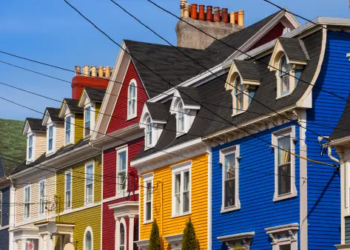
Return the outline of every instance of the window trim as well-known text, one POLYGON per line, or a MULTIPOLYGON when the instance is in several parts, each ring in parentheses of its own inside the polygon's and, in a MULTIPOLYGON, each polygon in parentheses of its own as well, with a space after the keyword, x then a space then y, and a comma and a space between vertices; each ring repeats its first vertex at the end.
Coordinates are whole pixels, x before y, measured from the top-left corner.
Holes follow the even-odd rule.
POLYGON ((282 54, 279 59, 279 67, 278 69, 279 79, 278 79, 280 87, 279 92, 279 96, 282 97, 289 95, 291 92, 291 85, 290 72, 291 72, 290 68, 290 64, 288 64, 286 55, 284 54, 282 54), (288 92, 283 92, 283 77, 287 75, 288 77, 288 81, 289 87, 288 92), (283 72, 282 67, 283 69, 282 61, 283 59, 287 69, 283 72), (284 73, 285 72, 287 73, 284 73))
POLYGON ((283 225, 264 229, 268 235, 269 235, 271 240, 272 250, 280 250, 280 246, 291 244, 291 250, 297 250, 298 248, 298 240, 299 224, 297 223, 292 223, 294 224, 283 225), (278 236, 283 234, 284 233, 287 237, 287 235, 290 237, 279 238, 278 236))
POLYGON ((241 209, 241 205, 239 197, 239 165, 240 149, 240 145, 236 145, 220 150, 220 161, 222 169, 222 198, 221 213, 224 213, 232 211, 241 209), (235 184, 235 205, 231 207, 225 207, 225 157, 231 154, 235 154, 235 184))
POLYGON ((84 138, 91 136, 92 128, 92 104, 89 104, 85 106, 84 109, 84 138), (90 118, 89 123, 90 125, 89 132, 90 130, 89 134, 86 134, 86 111, 89 107, 90 109, 90 118))
POLYGON ((190 215, 192 211, 191 207, 192 201, 192 161, 187 161, 182 163, 171 166, 172 172, 172 218, 176 217, 187 216, 185 215, 190 215), (175 176, 180 173, 181 175, 181 180, 185 179, 183 177, 185 172, 189 172, 189 211, 187 212, 183 212, 183 180, 181 183, 180 190, 181 197, 180 206, 180 210, 181 210, 179 214, 176 214, 176 210, 175 189, 175 176))
POLYGON ((35 155, 34 157, 35 153, 35 140, 36 142, 35 137, 36 139, 35 133, 29 133, 27 137, 27 161, 30 162, 34 161, 35 155), (32 154, 30 158, 29 156, 29 139, 30 137, 34 138, 32 140, 32 154))
POLYGON ((39 210, 38 208, 39 212, 39 217, 43 217, 45 215, 45 207, 46 191, 46 180, 44 179, 42 180, 40 180, 38 184, 39 186, 39 210), (41 193, 41 184, 44 183, 44 194, 43 199, 44 209, 42 212, 41 209, 41 202, 42 198, 41 193))
POLYGON ((293 138, 295 138, 295 126, 292 126, 285 128, 272 133, 272 144, 274 147, 274 152, 275 178, 274 179, 275 183, 275 189, 274 193, 273 202, 292 198, 297 196, 297 191, 295 181, 295 155, 291 154, 291 162, 290 160, 291 168, 291 192, 288 194, 278 195, 278 177, 279 179, 278 172, 278 152, 279 148, 278 143, 278 139, 282 137, 287 136, 289 135, 291 139, 290 142, 291 143, 290 148, 291 153, 294 153, 295 153, 295 145, 293 141, 293 138))
POLYGON ((95 184, 95 177, 94 179, 95 171, 95 164, 93 160, 89 161, 90 162, 85 163, 85 173, 84 190, 84 203, 85 205, 89 205, 94 204, 94 200, 95 184), (90 166, 92 166, 92 200, 91 202, 88 202, 87 191, 87 178, 88 180, 87 172, 87 168, 90 166))
POLYGON ((153 192, 154 174, 152 173, 150 173, 143 176, 144 188, 144 199, 143 203, 144 207, 143 219, 143 224, 148 224, 153 222, 153 192), (147 188, 147 184, 150 183, 151 183, 152 190, 151 195, 151 202, 150 200, 151 206, 151 219, 149 220, 146 219, 146 213, 147 215, 146 206, 147 188))
POLYGON ((129 120, 133 119, 137 117, 137 103, 138 99, 137 82, 135 79, 132 79, 129 83, 127 92, 128 90, 127 97, 128 97, 127 102, 127 120, 129 120), (133 114, 130 114, 130 108, 129 104, 131 101, 130 92, 131 84, 134 84, 135 86, 135 109, 133 114))
POLYGON ((180 100, 180 97, 176 104, 176 108, 175 113, 176 111, 176 136, 178 137, 183 135, 186 133, 188 125, 188 116, 185 111, 184 104, 181 98, 180 100), (180 120, 181 116, 183 120, 183 130, 180 130, 179 128, 180 120), (180 112, 180 110, 179 106, 182 105, 182 112, 180 112))
POLYGON ((89 226, 85 229, 84 236, 84 250, 87 250, 86 245, 86 237, 88 232, 90 232, 91 238, 91 248, 92 250, 94 249, 93 238, 93 232, 91 227, 89 226))
POLYGON ((154 125, 151 117, 149 113, 148 113, 145 118, 145 150, 149 149, 153 147, 154 147, 154 140, 155 140, 154 136, 155 132, 154 129, 154 125), (149 143, 148 139, 146 139, 150 137, 147 135, 150 134, 151 143, 149 143), (149 123, 148 121, 149 118, 149 123), (149 128, 150 126, 150 130, 149 128), (148 132, 149 130, 149 133, 148 132))
POLYGON ((74 115, 70 114, 65 117, 64 128, 64 145, 66 146, 74 143, 75 137, 75 129, 74 122, 75 124, 75 119, 74 115), (70 118, 70 138, 69 142, 67 142, 67 138, 66 134, 67 130, 67 124, 66 122, 67 118, 70 118))
POLYGON ((123 249, 127 249, 128 242, 127 239, 128 229, 126 225, 125 219, 123 218, 122 218, 118 221, 117 219, 116 224, 116 229, 115 236, 116 234, 115 245, 115 249, 120 249, 120 226, 123 225, 125 234, 124 233, 124 238, 125 248, 123 249))
POLYGON ((2 227, 3 222, 2 218, 3 216, 3 193, 4 192, 0 191, 0 227, 2 227))
POLYGON ((126 145, 123 146, 118 148, 116 148, 116 181, 116 196, 119 197, 124 197, 125 194, 128 189, 128 176, 129 164, 128 159, 129 161, 128 150, 128 146, 126 145), (118 179, 118 172, 119 154, 123 152, 125 152, 126 156, 126 170, 125 168, 126 176, 125 190, 120 190, 119 186, 120 187, 118 179))
POLYGON ((53 154, 56 150, 56 128, 55 124, 52 124, 47 127, 47 154, 53 154), (50 136, 50 130, 52 127, 52 148, 50 151, 49 147, 49 143, 50 139, 49 134, 50 136))
POLYGON ((24 187, 24 191, 23 200, 24 200, 23 205, 23 218, 25 221, 30 219, 31 215, 31 197, 32 199, 31 194, 31 184, 28 185, 24 187), (29 196, 28 206, 29 208, 28 215, 26 218, 26 210, 25 208, 27 203, 26 200, 26 189, 29 189, 29 196))
POLYGON ((73 194, 72 196, 73 190, 73 173, 72 169, 71 169, 64 171, 65 179, 64 185, 65 187, 64 191, 65 189, 64 198, 64 210, 70 210, 74 207, 72 205, 73 201, 72 203, 73 194), (70 192, 70 207, 67 206, 66 193, 67 195, 67 174, 70 173, 71 175, 70 192))

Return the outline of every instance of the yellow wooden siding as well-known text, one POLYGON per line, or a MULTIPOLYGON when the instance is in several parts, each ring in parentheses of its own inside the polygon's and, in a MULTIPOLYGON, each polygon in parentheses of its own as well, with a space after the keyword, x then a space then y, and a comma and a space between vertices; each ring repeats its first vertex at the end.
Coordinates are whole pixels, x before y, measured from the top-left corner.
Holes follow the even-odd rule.
MULTIPOLYGON (((154 176, 153 183, 154 188, 153 201, 153 220, 156 220, 159 226, 161 237, 179 234, 182 234, 186 223, 190 217, 195 227, 197 237, 200 244, 200 249, 207 249, 207 243, 208 233, 207 229, 208 207, 208 190, 207 186, 208 180, 208 155, 205 154, 167 166, 159 168, 153 171, 154 176), (189 160, 192 160, 191 177, 191 214, 172 218, 172 171, 170 167, 189 160)), ((144 195, 144 188, 140 188, 141 193, 140 198, 140 228, 141 240, 149 239, 151 231, 152 223, 144 224, 144 209, 143 205, 144 195)), ((169 244, 164 240, 164 244, 163 249, 171 249, 169 244)), ((141 177, 141 187, 145 186, 141 177)))
POLYGON ((64 128, 64 124, 57 124, 56 129, 56 151, 57 151, 62 147, 64 146, 65 133, 64 128))
POLYGON ((65 171, 72 168, 72 209, 79 208, 85 206, 85 182, 86 178, 85 173, 85 164, 89 162, 94 161, 94 202, 96 203, 101 201, 101 183, 102 179, 101 174, 101 155, 91 158, 58 172, 57 177, 57 195, 59 200, 59 204, 56 210, 60 213, 64 211, 64 203, 65 181, 65 171))
POLYGON ((35 136, 35 159, 39 158, 42 154, 46 153, 47 142, 46 141, 46 131, 41 133, 36 133, 35 136))
MULTIPOLYGON (((93 250, 101 250, 100 243, 100 237, 101 233, 100 229, 101 225, 101 206, 99 205, 94 207, 93 207, 61 216, 56 218, 56 221, 62 223, 73 223, 75 224, 73 236, 73 243, 76 250, 84 250, 84 237, 85 231, 87 227, 91 227, 92 231, 93 241, 93 250)), ((57 243, 55 249, 59 249, 59 245, 57 243)))
POLYGON ((82 139, 83 139, 84 129, 84 119, 83 114, 76 114, 75 117, 75 139, 74 143, 76 143, 82 139))
POLYGON ((100 110, 101 104, 100 103, 96 103, 95 114, 95 122, 97 122, 98 117, 100 110))

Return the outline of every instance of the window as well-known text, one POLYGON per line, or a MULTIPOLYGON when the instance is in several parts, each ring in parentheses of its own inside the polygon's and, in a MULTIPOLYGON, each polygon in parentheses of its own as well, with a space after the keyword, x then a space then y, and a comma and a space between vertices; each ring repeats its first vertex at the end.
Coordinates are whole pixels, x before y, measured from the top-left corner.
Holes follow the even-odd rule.
POLYGON ((132 119, 132 118, 136 117, 137 109, 137 92, 136 88, 137 88, 135 80, 132 80, 129 86, 128 93, 128 119, 132 119))
POLYGON ((1 190, 0 193, 0 228, 2 225, 2 216, 3 202, 3 195, 1 190))
POLYGON ((237 76, 234 84, 235 88, 235 94, 236 106, 235 104, 236 113, 243 111, 244 107, 244 88, 242 83, 241 82, 241 78, 238 76, 237 76))
POLYGON ((125 228, 123 223, 121 223, 120 226, 120 250, 125 250, 126 248, 125 236, 126 236, 125 232, 125 228))
POLYGON ((48 152, 50 152, 54 151, 54 126, 50 126, 48 129, 48 152))
POLYGON ((93 248, 93 240, 92 231, 90 227, 89 227, 85 230, 84 245, 84 250, 92 250, 93 248))
POLYGON ((28 186, 24 188, 24 219, 28 219, 30 216, 30 186, 28 186))
POLYGON ((238 173, 239 165, 239 160, 238 162, 239 154, 239 146, 237 145, 221 150, 220 155, 220 162, 222 165, 222 205, 221 212, 225 212, 235 210, 240 208, 239 195, 239 171, 238 173))
POLYGON ((177 129, 178 135, 182 135, 184 133, 185 129, 185 117, 183 104, 181 100, 178 102, 177 109, 177 129))
POLYGON ((91 131, 91 106, 89 106, 85 108, 85 112, 84 119, 85 119, 84 124, 84 136, 89 136, 91 131))
POLYGON ((191 163, 187 162, 186 163, 178 165, 174 167, 173 168, 173 216, 183 215, 191 213, 190 212, 191 186, 190 175, 190 171, 191 163))
POLYGON ((150 116, 149 115, 146 119, 145 136, 145 137, 146 146, 152 146, 153 141, 152 134, 153 130, 152 132, 153 127, 150 116))
POLYGON ((46 207, 45 208, 46 204, 45 199, 46 192, 45 188, 46 190, 46 185, 45 181, 41 181, 40 183, 39 181, 39 213, 40 215, 44 215, 46 207))
POLYGON ((67 171, 65 174, 65 209, 69 209, 72 208, 72 177, 72 173, 71 171, 67 171))
POLYGON ((120 194, 127 189, 127 166, 128 162, 127 157, 127 148, 125 148, 117 150, 117 192, 120 194))
POLYGON ((284 129, 273 134, 273 145, 275 145, 275 191, 274 200, 278 200, 293 197, 297 195, 295 184, 295 162, 293 153, 295 148, 293 140, 291 139, 295 137, 295 126, 284 129))
POLYGON ((291 244, 287 244, 285 245, 281 245, 279 246, 279 250, 291 250, 291 244))
POLYGON ((287 60, 285 55, 283 55, 280 60, 279 66, 280 82, 280 92, 281 90, 280 96, 282 96, 290 93, 290 89, 289 74, 289 65, 287 64, 287 60))
POLYGON ((70 143, 71 143, 71 116, 67 116, 66 118, 65 127, 65 143, 66 145, 70 143))
POLYGON ((28 138, 28 160, 32 160, 33 158, 33 149, 34 139, 34 135, 30 135, 28 138))
POLYGON ((94 196, 93 193, 94 189, 93 191, 94 173, 94 167, 93 163, 90 163, 86 165, 86 179, 85 184, 86 182, 85 193, 85 200, 86 204, 93 203, 94 196))
POLYGON ((297 223, 293 223, 291 224, 275 226, 270 228, 265 228, 266 233, 270 236, 271 240, 272 250, 297 250, 298 248, 298 236, 297 236, 299 228, 299 224, 297 223))
POLYGON ((153 218, 153 173, 151 173, 143 176, 144 186, 144 223, 147 223, 152 222, 153 218))

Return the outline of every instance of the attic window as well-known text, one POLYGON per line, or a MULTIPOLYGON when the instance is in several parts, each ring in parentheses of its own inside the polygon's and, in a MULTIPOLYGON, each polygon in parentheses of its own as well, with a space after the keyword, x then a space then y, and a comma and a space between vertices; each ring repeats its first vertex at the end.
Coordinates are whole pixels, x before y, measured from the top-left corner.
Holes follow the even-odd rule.
POLYGON ((183 133, 185 129, 185 117, 183 105, 182 101, 179 101, 177 107, 177 129, 178 133, 183 133))
POLYGON ((34 134, 30 134, 29 136, 28 134, 28 143, 27 141, 28 148, 27 157, 27 161, 32 161, 34 158, 34 134))
POLYGON ((147 145, 148 147, 153 145, 152 132, 153 127, 151 119, 152 118, 148 115, 146 119, 145 136, 146 147, 147 145))
POLYGON ((132 80, 129 85, 128 92, 128 119, 131 119, 136 117, 137 115, 137 104, 136 106, 137 100, 137 90, 136 81, 134 80, 132 80))
POLYGON ((234 99, 236 113, 243 111, 244 105, 244 89, 243 85, 239 76, 237 76, 234 84, 235 88, 235 92, 234 99))
POLYGON ((287 64, 287 60, 285 55, 283 55, 280 60, 279 67, 280 85, 280 96, 282 96, 286 95, 290 93, 290 89, 289 72, 289 65, 287 64))

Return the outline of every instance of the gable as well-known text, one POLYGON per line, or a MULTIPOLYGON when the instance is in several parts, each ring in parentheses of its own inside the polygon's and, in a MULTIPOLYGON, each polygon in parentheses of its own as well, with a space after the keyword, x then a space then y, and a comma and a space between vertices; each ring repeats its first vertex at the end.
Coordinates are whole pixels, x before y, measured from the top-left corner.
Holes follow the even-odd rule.
POLYGON ((279 37, 283 34, 283 29, 284 31, 285 26, 280 22, 273 28, 263 37, 250 49, 252 50, 271 41, 279 37))
POLYGON ((148 97, 145 90, 143 86, 140 78, 132 61, 130 61, 129 65, 126 72, 125 76, 122 82, 117 101, 114 107, 113 113, 109 118, 109 123, 107 129, 106 134, 109 134, 118 130, 122 129, 139 122, 143 107, 144 103, 148 100, 148 97), (129 84, 132 80, 136 80, 137 88, 136 87, 137 95, 137 99, 136 103, 137 109, 137 117, 133 119, 127 120, 128 93, 129 84))

